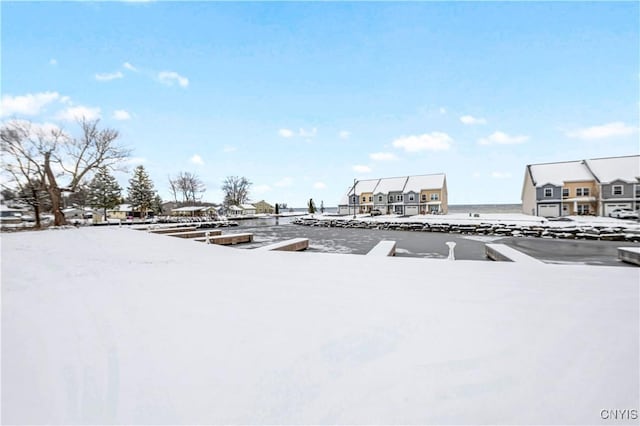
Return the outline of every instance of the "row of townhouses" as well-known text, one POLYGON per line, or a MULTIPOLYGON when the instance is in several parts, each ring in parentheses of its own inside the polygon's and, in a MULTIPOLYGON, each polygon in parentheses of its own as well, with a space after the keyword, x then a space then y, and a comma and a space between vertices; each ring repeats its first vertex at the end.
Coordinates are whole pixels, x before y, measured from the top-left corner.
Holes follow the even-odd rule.
POLYGON ((521 196, 523 213, 546 217, 554 217, 570 215, 591 215, 608 216, 614 209, 623 208, 635 210, 640 209, 640 155, 591 159, 573 161, 526 165, 523 187, 521 196))
POLYGON ((353 186, 348 189, 338 205, 338 213, 345 215, 359 213, 370 213, 376 209, 383 214, 415 215, 420 214, 446 214, 448 209, 446 178, 445 173, 436 174, 374 179, 355 181, 353 186))

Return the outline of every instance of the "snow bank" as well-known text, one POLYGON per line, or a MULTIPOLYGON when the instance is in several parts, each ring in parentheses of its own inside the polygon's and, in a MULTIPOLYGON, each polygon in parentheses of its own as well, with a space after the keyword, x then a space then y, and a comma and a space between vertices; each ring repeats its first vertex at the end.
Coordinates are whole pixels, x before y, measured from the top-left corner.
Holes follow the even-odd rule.
POLYGON ((2 235, 2 423, 77 424, 102 423, 151 424, 335 424, 599 423, 601 409, 636 408, 639 396, 639 270, 632 268, 519 264, 237 250, 123 228, 88 228, 2 235))

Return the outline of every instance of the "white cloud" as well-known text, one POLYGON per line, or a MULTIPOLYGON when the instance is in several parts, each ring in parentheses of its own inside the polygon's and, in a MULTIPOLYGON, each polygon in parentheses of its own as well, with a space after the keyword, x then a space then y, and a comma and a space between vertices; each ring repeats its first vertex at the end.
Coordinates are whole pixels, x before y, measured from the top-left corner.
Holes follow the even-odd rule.
POLYGON ((625 136, 633 134, 637 129, 633 127, 625 125, 623 122, 612 122, 602 125, 569 131, 565 134, 571 138, 576 138, 586 140, 592 140, 610 138, 610 137, 625 136))
POLYGON ((120 79, 124 77, 123 73, 119 71, 115 71, 117 72, 109 73, 100 73, 95 75, 95 79, 98 81, 110 81, 116 79, 120 79))
POLYGON ((349 138, 351 134, 351 132, 344 130, 343 130, 339 132, 338 135, 340 139, 345 139, 345 140, 349 138))
POLYGON ((460 116, 460 121, 464 124, 468 125, 485 124, 486 124, 486 119, 482 118, 476 118, 470 115, 465 115, 461 117, 460 116))
POLYGON ((56 59, 54 58, 53 58, 49 60, 49 64, 53 66, 56 66, 58 63, 56 59))
POLYGON ((170 71, 162 71, 158 73, 157 78, 161 83, 169 86, 173 86, 177 82, 180 87, 186 87, 190 84, 188 78, 182 76, 176 72, 170 71))
POLYGON ((128 62, 124 62, 122 66, 126 69, 132 71, 137 72, 138 70, 137 68, 128 62))
POLYGON ((289 187, 293 185, 293 179, 290 177, 286 177, 273 184, 277 187, 289 187))
POLYGON ((279 135, 285 138, 291 138, 294 134, 294 132, 289 129, 280 129, 278 132, 279 135))
POLYGON ((446 114, 447 110, 445 109, 447 108, 441 107, 440 106, 439 111, 442 114, 446 114))
POLYGON ((252 187, 252 192, 258 194, 262 194, 272 190, 272 188, 268 185, 264 184, 262 185, 257 185, 252 187))
POLYGON ((312 186, 316 189, 326 189, 326 184, 322 182, 317 182, 312 186))
POLYGON ((507 172, 501 172, 495 171, 491 173, 491 177, 493 178, 500 179, 507 179, 512 177, 511 173, 507 172))
POLYGON ((225 145, 223 148, 223 152, 228 153, 233 152, 237 150, 237 148, 229 145, 225 145))
POLYGON ((44 92, 19 96, 3 95, 0 104, 0 116, 9 116, 17 114, 28 115, 38 115, 45 106, 61 98, 59 94, 60 93, 47 91, 48 92, 44 92))
POLYGON ((115 110, 112 117, 113 117, 113 119, 122 121, 131 119, 131 116, 127 111, 123 110, 115 110))
POLYGON ((190 162, 197 165, 204 165, 204 162, 200 155, 196 154, 195 154, 191 157, 190 162))
POLYGON ((380 152, 376 153, 373 153, 369 154, 370 159, 376 161, 388 161, 397 160, 397 156, 393 153, 385 152, 380 152))
POLYGON ((482 138, 478 140, 478 144, 483 145, 503 145, 520 144, 526 142, 530 137, 522 135, 515 136, 511 136, 501 131, 497 131, 492 134, 486 138, 482 138))
POLYGON ((100 118, 100 107, 88 107, 80 105, 78 106, 70 107, 60 112, 56 115, 56 119, 67 121, 73 121, 81 119, 92 120, 100 118))
POLYGON ((399 138, 393 141, 393 146, 397 148, 401 148, 408 152, 431 151, 441 151, 448 150, 453 140, 448 134, 440 132, 433 132, 429 134, 413 135, 399 138))
POLYGON ((355 165, 351 168, 356 172, 361 173, 369 173, 373 170, 371 168, 365 165, 355 165))

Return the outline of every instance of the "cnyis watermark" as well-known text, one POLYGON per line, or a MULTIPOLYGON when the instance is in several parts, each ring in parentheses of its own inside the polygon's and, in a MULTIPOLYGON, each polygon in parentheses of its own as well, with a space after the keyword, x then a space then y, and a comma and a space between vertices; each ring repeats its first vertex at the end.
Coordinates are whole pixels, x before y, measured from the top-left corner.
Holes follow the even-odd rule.
POLYGON ((637 409, 600 409, 600 415, 601 419, 606 420, 635 420, 639 418, 637 409))

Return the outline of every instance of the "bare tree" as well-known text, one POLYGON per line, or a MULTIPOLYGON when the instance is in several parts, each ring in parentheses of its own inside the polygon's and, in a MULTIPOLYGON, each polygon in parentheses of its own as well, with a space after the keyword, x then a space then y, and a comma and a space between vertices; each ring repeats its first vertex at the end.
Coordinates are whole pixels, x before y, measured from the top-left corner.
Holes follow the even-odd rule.
POLYGON ((170 190, 174 196, 174 200, 178 203, 177 195, 179 192, 182 196, 182 203, 196 203, 201 201, 203 193, 207 190, 202 180, 195 174, 187 172, 180 172, 177 177, 173 178, 169 177, 170 190))
POLYGON ((37 176, 41 176, 44 186, 50 197, 56 226, 65 225, 66 221, 62 212, 62 192, 75 192, 81 183, 99 167, 112 168, 129 156, 130 151, 116 144, 119 134, 117 130, 106 128, 101 130, 98 126, 99 120, 90 121, 83 119, 78 122, 81 130, 79 137, 71 137, 58 128, 46 129, 28 122, 13 120, 3 125, 0 131, 3 152, 8 154, 10 160, 7 164, 29 166, 37 176))
POLYGON ((230 176, 225 179, 222 186, 222 190, 225 194, 224 203, 225 206, 239 205, 247 202, 249 198, 249 189, 252 184, 246 177, 230 176))

